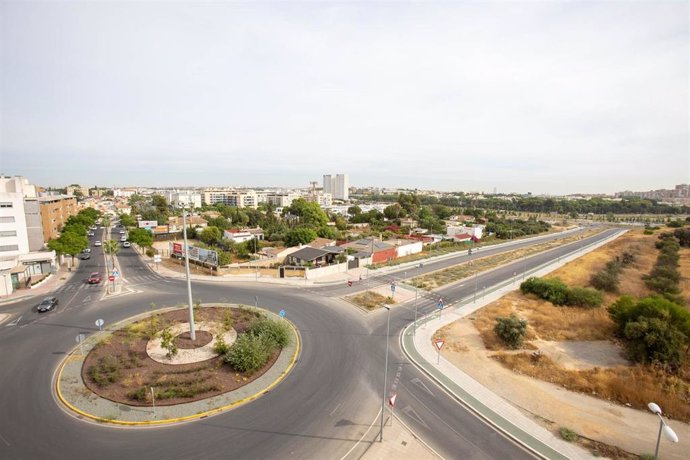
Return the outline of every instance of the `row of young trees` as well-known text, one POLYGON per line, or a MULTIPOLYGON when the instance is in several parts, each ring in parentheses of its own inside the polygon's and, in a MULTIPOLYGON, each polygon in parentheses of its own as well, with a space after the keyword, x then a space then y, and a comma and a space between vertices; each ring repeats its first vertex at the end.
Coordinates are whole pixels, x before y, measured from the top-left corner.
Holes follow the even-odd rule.
MULTIPOLYGON (((460 193, 449 196, 439 197, 425 195, 421 196, 412 193, 401 195, 413 195, 421 205, 442 205, 455 208, 479 208, 489 210, 500 210, 539 213, 550 213, 554 212, 565 215, 581 215, 590 213, 604 215, 609 213, 614 214, 637 214, 678 215, 690 213, 690 206, 674 206, 660 203, 656 200, 633 197, 628 197, 615 201, 601 198, 579 199, 574 200, 566 199, 538 197, 509 197, 502 195, 485 195, 480 199, 460 193)), ((365 200, 385 203, 398 201, 400 195, 393 195, 371 194, 373 195, 352 196, 365 200)))
POLYGON ((73 261, 74 257, 90 246, 87 234, 90 227, 94 225, 96 221, 101 215, 100 211, 90 208, 85 208, 75 215, 69 217, 61 231, 60 236, 56 239, 48 240, 47 247, 59 254, 71 256, 73 261))

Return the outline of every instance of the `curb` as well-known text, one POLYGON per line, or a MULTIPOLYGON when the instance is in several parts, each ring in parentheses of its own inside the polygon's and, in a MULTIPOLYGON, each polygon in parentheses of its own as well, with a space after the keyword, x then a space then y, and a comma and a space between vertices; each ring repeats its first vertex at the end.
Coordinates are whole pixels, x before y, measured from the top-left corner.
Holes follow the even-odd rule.
MULTIPOLYGON (((473 398, 470 394, 465 392, 461 385, 456 383, 457 387, 466 394, 462 396, 456 393, 433 372, 420 363, 407 348, 405 344, 405 338, 409 337, 411 341, 411 347, 423 362, 430 364, 417 350, 413 337, 409 329, 415 325, 412 323, 405 327, 399 337, 400 345, 408 359, 450 395, 486 423, 516 443, 540 458, 549 459, 555 458, 564 459, 570 459, 567 455, 561 453, 541 440, 536 438, 519 426, 513 425, 511 421, 496 412, 481 401, 473 398), (536 446, 529 445, 523 438, 535 442, 536 446), (514 434, 507 430, 511 426, 518 431, 514 434)), ((556 261, 533 268, 531 272, 536 273, 552 265, 564 265, 569 262, 568 258, 576 255, 587 247, 576 249, 571 253, 561 257, 556 261)), ((627 231, 618 231, 609 237, 589 245, 591 251, 612 241, 622 235, 627 231)), ((511 281, 507 279, 507 282, 492 286, 491 293, 510 285, 511 281)), ((423 325, 437 313, 432 312, 418 319, 423 325)), ((452 303, 456 305, 470 301, 472 297, 467 297, 452 303)), ((439 369, 438 373, 445 376, 439 369)))
MULTIPOLYGON (((74 353, 80 346, 74 347, 58 366, 53 376, 53 386, 54 394, 60 403, 73 412, 91 420, 101 423, 133 427, 138 426, 157 426, 168 425, 201 419, 216 415, 252 401, 267 393, 281 382, 292 370, 301 353, 301 338, 298 330, 291 321, 283 318, 291 327, 295 335, 295 350, 287 366, 275 380, 266 387, 248 396, 229 404, 192 415, 158 420, 136 421, 126 421, 106 418, 90 414, 75 407, 65 399, 60 388, 62 373, 67 362, 74 359, 74 353)), ((152 313, 148 312, 119 322, 117 325, 134 318, 147 317, 152 313)), ((89 337, 90 339, 118 329, 111 328, 89 337)), ((175 307, 158 310, 155 313, 178 309, 175 307)))

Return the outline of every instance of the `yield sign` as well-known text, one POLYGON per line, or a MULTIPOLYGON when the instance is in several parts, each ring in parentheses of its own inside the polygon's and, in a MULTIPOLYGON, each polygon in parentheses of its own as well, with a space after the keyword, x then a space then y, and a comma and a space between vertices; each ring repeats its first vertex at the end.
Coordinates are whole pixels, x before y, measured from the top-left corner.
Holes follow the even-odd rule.
POLYGON ((395 404, 397 397, 397 393, 395 393, 389 398, 389 402, 388 400, 390 406, 393 407, 395 406, 395 404))
POLYGON ((438 350, 440 351, 444 345, 445 342, 442 340, 438 340, 434 343, 437 349, 438 350))

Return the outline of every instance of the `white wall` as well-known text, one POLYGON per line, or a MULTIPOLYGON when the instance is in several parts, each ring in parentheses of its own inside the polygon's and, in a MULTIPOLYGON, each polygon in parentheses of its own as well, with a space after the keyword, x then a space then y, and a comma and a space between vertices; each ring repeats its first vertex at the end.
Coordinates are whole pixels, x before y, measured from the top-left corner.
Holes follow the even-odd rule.
POLYGON ((400 246, 397 247, 397 253, 398 257, 402 257, 413 254, 420 253, 423 247, 423 243, 420 241, 417 242, 400 246))

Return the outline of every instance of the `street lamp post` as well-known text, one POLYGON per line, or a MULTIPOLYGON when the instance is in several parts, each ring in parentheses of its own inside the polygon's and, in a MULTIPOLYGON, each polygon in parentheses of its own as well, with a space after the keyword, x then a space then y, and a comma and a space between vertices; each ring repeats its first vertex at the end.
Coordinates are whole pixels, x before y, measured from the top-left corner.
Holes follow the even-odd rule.
POLYGON ((187 283, 188 303, 189 314, 190 334, 191 341, 196 341, 193 309, 191 285, 191 282, 189 266, 189 255, 186 225, 186 209, 184 203, 180 202, 179 204, 182 208, 183 226, 184 251, 186 279, 187 283))
POLYGON ((385 404, 387 381, 387 375, 388 355, 389 343, 390 321, 390 313, 391 307, 384 304, 384 308, 388 311, 387 320, 386 348, 385 360, 384 373, 384 382, 382 396, 381 420, 380 431, 380 436, 379 441, 382 442, 383 438, 383 433, 385 410, 385 404))
MULTIPOLYGON (((413 336, 416 336, 416 332, 418 301, 418 287, 416 283, 415 284, 415 312, 414 321, 413 336)), ((417 266, 418 270, 418 275, 419 273, 419 269, 423 268, 423 263, 419 263, 417 266)))
POLYGON ((665 422, 662 417, 662 411, 660 407, 654 402, 650 402, 648 405, 649 410, 658 416, 660 422, 655 451, 654 458, 658 460, 658 454, 660 445, 660 441, 662 432, 663 432, 666 438, 672 442, 676 443, 680 441, 679 440, 676 434, 665 422))

